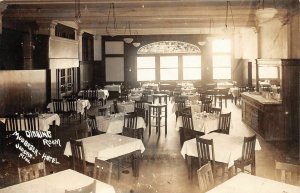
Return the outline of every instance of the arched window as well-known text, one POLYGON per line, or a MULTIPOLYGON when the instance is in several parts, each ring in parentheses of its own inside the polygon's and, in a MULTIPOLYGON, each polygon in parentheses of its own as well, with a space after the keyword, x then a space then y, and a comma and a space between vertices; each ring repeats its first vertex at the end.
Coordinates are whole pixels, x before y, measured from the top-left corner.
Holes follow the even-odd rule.
POLYGON ((137 52, 137 81, 167 80, 201 80, 201 50, 196 46, 192 44, 186 42, 176 41, 161 41, 148 44, 140 48, 137 52))

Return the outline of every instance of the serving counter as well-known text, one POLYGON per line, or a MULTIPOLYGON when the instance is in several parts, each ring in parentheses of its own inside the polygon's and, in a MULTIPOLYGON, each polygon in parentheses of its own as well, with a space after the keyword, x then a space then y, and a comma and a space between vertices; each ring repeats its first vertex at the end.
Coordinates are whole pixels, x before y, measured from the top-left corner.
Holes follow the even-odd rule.
POLYGON ((289 139, 289 134, 286 130, 284 126, 284 113, 282 109, 282 102, 272 99, 267 99, 260 95, 252 93, 245 92, 241 94, 242 96, 242 118, 243 122, 251 128, 257 133, 261 136, 267 141, 280 141, 289 139))

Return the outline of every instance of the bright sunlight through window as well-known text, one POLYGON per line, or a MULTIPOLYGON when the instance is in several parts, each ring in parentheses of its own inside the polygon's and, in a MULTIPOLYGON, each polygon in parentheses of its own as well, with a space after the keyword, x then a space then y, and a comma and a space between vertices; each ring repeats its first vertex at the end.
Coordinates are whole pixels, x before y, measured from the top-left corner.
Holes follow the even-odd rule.
POLYGON ((160 80, 178 80, 178 56, 161 56, 160 59, 160 80))
POLYGON ((212 48, 213 54, 212 62, 213 64, 213 79, 219 79, 221 80, 228 79, 226 80, 231 79, 231 44, 229 39, 215 39, 217 40, 213 40, 212 48))
POLYGON ((201 56, 198 56, 195 55, 191 56, 183 56, 183 80, 201 80, 201 56))
POLYGON ((155 80, 155 57, 137 57, 137 81, 151 81, 155 80))

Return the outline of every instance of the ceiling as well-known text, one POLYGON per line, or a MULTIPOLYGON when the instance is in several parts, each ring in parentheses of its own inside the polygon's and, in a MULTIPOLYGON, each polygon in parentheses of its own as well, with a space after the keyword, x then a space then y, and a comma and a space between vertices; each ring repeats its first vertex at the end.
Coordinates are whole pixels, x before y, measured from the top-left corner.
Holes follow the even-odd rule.
POLYGON ((107 0, 5 0, 1 3, 5 3, 7 7, 3 14, 3 18, 4 24, 14 23, 35 22, 39 23, 52 21, 52 20, 77 22, 80 29, 96 34, 103 35, 119 35, 130 34, 134 35, 149 34, 202 34, 213 33, 218 29, 225 28, 226 23, 228 28, 251 27, 256 27, 255 15, 255 11, 259 8, 275 7, 280 10, 284 10, 291 7, 291 1, 299 3, 298 0, 232 0, 228 2, 223 0, 113 0, 115 1, 107 0), (76 4, 79 8, 76 14, 81 16, 76 18, 75 8, 76 4))

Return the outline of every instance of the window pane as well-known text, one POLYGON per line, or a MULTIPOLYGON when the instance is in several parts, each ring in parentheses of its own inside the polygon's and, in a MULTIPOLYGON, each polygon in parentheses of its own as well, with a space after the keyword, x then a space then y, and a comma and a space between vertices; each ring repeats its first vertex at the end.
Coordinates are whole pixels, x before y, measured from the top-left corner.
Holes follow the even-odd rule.
POLYGON ((201 56, 183 56, 183 68, 188 67, 201 67, 201 56))
POLYGON ((155 57, 137 57, 137 68, 155 68, 155 57))
POLYGON ((183 71, 183 80, 200 80, 201 78, 201 68, 184 68, 183 71))
POLYGON ((273 66, 271 67, 259 67, 259 78, 278 78, 278 67, 273 66))
POLYGON ((150 81, 155 80, 155 69, 137 69, 137 81, 150 81))
POLYGON ((217 40, 213 40, 212 46, 213 48, 213 52, 216 53, 230 53, 231 51, 231 44, 229 39, 215 39, 217 40))
POLYGON ((160 69, 160 79, 163 80, 178 80, 178 69, 174 69, 170 68, 172 69, 160 69))
POLYGON ((216 67, 231 67, 231 56, 229 55, 214 55, 213 58, 213 66, 216 67))
POLYGON ((231 68, 218 68, 214 67, 213 70, 213 79, 231 79, 231 68))
POLYGON ((178 68, 178 57, 176 56, 161 56, 160 59, 160 68, 178 68))

